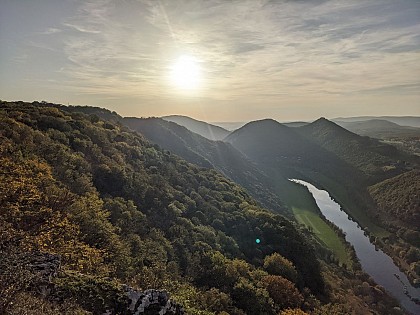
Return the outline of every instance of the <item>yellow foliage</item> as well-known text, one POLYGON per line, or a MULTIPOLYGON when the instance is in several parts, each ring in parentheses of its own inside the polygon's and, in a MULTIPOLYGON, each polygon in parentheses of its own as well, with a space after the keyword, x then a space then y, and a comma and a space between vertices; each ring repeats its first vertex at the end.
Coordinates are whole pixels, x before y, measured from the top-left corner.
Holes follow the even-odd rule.
POLYGON ((293 309, 287 308, 289 309, 284 310, 279 313, 279 315, 309 315, 309 314, 305 312, 300 309, 293 309))
POLYGON ((80 230, 78 225, 69 218, 66 209, 73 201, 73 197, 69 191, 58 186, 52 176, 50 167, 46 163, 28 159, 17 160, 7 157, 0 157, 0 168, 0 229, 1 233, 0 244, 14 240, 19 240, 20 248, 25 251, 40 251, 58 254, 62 257, 62 263, 68 268, 79 271, 88 272, 94 272, 101 275, 106 275, 110 272, 103 262, 105 256, 103 251, 89 246, 80 240, 80 230))

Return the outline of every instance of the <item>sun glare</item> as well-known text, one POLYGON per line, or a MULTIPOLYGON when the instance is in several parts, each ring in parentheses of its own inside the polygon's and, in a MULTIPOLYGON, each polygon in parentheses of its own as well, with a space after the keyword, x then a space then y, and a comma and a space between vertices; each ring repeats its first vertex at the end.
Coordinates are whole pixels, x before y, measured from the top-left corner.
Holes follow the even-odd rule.
POLYGON ((188 55, 184 55, 178 58, 178 59, 172 67, 171 75, 171 79, 172 83, 176 85, 178 88, 191 90, 196 88, 199 86, 200 80, 201 70, 196 58, 188 55))

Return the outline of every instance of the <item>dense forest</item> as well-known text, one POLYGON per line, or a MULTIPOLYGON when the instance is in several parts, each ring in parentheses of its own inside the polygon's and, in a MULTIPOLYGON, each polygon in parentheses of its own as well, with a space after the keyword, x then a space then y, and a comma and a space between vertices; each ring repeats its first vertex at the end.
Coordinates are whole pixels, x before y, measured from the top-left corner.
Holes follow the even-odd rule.
POLYGON ((203 167, 214 168, 235 182, 243 187, 262 205, 286 216, 290 216, 290 212, 279 197, 278 192, 274 189, 275 185, 269 177, 261 171, 243 154, 228 143, 220 141, 212 141, 190 131, 184 127, 172 122, 166 121, 159 118, 124 118, 121 122, 133 130, 138 131, 149 140, 170 151, 180 156, 189 162, 203 167))
POLYGON ((397 161, 412 160, 410 156, 399 151, 394 147, 390 145, 384 144, 375 139, 359 136, 345 129, 326 119, 321 118, 314 122, 305 126, 296 129, 304 135, 331 152, 342 158, 342 159, 356 168, 362 171, 364 175, 372 181, 378 181, 382 179, 388 178, 405 170, 399 166, 397 161))
MULTIPOLYGON (((420 229, 420 215, 418 206, 420 205, 420 171, 416 169, 384 181, 370 187, 369 190, 379 207, 384 212, 382 215, 388 214, 389 220, 398 220, 403 221, 403 225, 407 225, 414 229, 420 229)), ((420 235, 418 237, 412 238, 420 241, 420 235)))
MULTIPOLYGON (((347 214, 359 224, 377 245, 393 258, 414 283, 418 283, 420 278, 417 266, 420 251, 416 240, 418 227, 414 229, 415 221, 408 225, 409 215, 420 210, 420 204, 413 190, 407 189, 410 182, 416 181, 416 172, 419 168, 419 157, 405 153, 390 145, 382 143, 378 140, 353 134, 325 118, 321 118, 312 123, 299 127, 291 128, 270 119, 252 122, 231 133, 225 140, 246 155, 265 172, 282 184, 286 178, 298 178, 308 181, 325 190, 341 205, 347 214), (376 189, 381 182, 388 186, 387 180, 399 182, 408 181, 398 189, 403 191, 397 199, 395 193, 390 193, 392 189, 383 190, 375 195, 376 189), (387 199, 392 199, 394 210, 382 210, 387 199), (405 220, 395 220, 395 211, 406 216, 405 220), (382 192, 384 196, 378 197, 382 192)), ((303 199, 305 195, 300 192, 299 196, 303 199)), ((415 190, 416 184, 410 186, 415 190)))
POLYGON ((196 166, 149 142, 114 119, 104 119, 82 107, 69 108, 48 103, 1 102, 0 107, 0 232, 0 313, 15 314, 102 314, 107 310, 114 314, 131 314, 126 310, 129 302, 123 292, 124 284, 141 289, 164 289, 191 314, 350 314, 378 313, 403 314, 397 303, 356 266, 351 270, 326 263, 319 259, 322 251, 312 240, 312 236, 284 217, 261 207, 245 190, 213 169, 196 166), (39 290, 39 280, 33 272, 34 262, 40 255, 58 257, 60 266, 57 273, 47 281, 48 290, 39 290))

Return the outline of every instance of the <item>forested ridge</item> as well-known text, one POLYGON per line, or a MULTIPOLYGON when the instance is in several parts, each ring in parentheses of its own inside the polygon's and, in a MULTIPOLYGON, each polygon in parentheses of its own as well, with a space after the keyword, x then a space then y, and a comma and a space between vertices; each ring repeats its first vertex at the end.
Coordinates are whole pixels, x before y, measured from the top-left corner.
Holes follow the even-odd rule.
POLYGON ((420 229, 420 215, 419 211, 420 203, 420 170, 415 169, 390 179, 384 181, 370 187, 369 190, 381 210, 388 213, 391 218, 401 220, 408 226, 418 229, 420 229))
POLYGON ((310 124, 297 128, 296 130, 312 141, 318 144, 327 150, 335 154, 354 167, 361 171, 366 179, 369 183, 376 183, 380 181, 402 173, 408 169, 407 165, 414 163, 419 163, 419 159, 415 157, 398 150, 396 147, 382 143, 376 139, 367 137, 363 137, 351 132, 324 118, 321 118, 310 124))
POLYGON ((157 118, 124 118, 121 122, 132 129, 139 132, 152 142, 158 144, 162 147, 180 156, 184 159, 199 166, 216 169, 227 177, 243 187, 262 205, 281 214, 290 216, 290 212, 285 206, 275 190, 273 190, 274 184, 267 175, 261 171, 244 155, 228 143, 220 141, 212 141, 190 131, 184 127, 172 122, 157 118))
POLYGON ((69 107, 47 103, 1 102, 0 107, 0 236, 0 313, 13 314, 101 314, 108 309, 114 314, 130 314, 123 283, 142 290, 151 289, 167 290, 174 300, 182 305, 188 314, 316 314, 403 314, 394 300, 355 265, 351 270, 320 261, 326 251, 311 240, 311 235, 280 215, 264 209, 243 189, 213 169, 192 165, 168 151, 150 143, 139 134, 125 127, 116 113, 89 107, 69 107), (34 259, 45 254, 47 259, 59 257, 60 267, 57 275, 39 287, 39 279, 31 273, 34 259))
POLYGON ((404 260, 409 266, 414 278, 420 277, 420 170, 416 169, 369 187, 369 191, 378 206, 378 215, 382 221, 386 223, 388 228, 395 235, 406 241, 410 245, 392 242, 395 236, 391 237, 388 243, 397 256, 404 260))
POLYGON ((2 309, 12 312, 28 285, 13 278, 14 268, 6 263, 38 251, 61 255, 62 272, 57 285, 61 297, 76 305, 79 310, 101 314, 110 301, 91 292, 90 300, 96 300, 94 308, 82 294, 87 276, 99 286, 104 277, 143 288, 165 288, 193 314, 210 314, 225 310, 232 314, 274 314, 282 309, 305 307, 305 301, 326 296, 323 278, 313 249, 302 234, 287 220, 257 206, 244 190, 213 170, 196 167, 146 141, 139 135, 118 124, 103 120, 94 115, 87 115, 44 104, 10 103, 2 102, 0 111, 1 163, 0 215, 2 264, 2 309), (278 255, 287 272, 271 271, 266 265, 278 255), (287 298, 278 299, 278 294, 286 294, 287 298), (262 241, 258 244, 254 241, 258 238, 262 241))

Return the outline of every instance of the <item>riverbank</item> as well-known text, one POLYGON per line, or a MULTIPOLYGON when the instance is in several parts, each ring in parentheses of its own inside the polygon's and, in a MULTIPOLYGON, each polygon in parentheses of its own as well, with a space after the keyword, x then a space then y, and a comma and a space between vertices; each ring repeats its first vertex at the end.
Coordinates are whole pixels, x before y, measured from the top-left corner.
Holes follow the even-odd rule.
POLYGON ((412 286, 404 273, 399 270, 398 266, 394 264, 393 259, 375 246, 362 228, 356 222, 352 221, 346 213, 342 210, 340 205, 332 199, 328 192, 321 190, 306 182, 298 180, 294 181, 307 187, 315 199, 323 215, 338 227, 343 230, 346 235, 346 240, 355 247, 356 254, 362 266, 362 269, 372 277, 374 281, 382 286, 401 303, 403 307, 413 314, 420 314, 420 305, 417 305, 410 297, 420 296, 420 289, 412 286))

